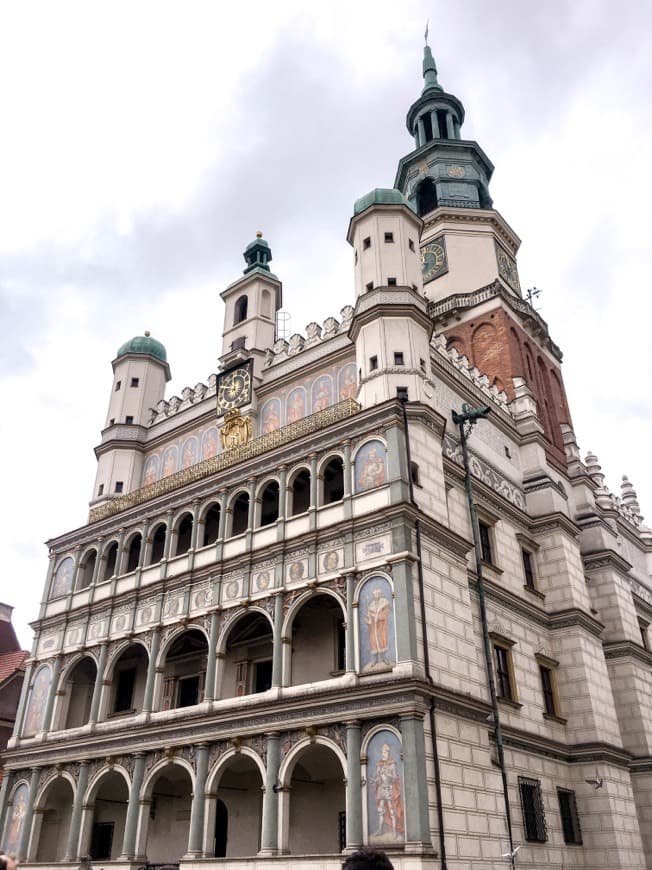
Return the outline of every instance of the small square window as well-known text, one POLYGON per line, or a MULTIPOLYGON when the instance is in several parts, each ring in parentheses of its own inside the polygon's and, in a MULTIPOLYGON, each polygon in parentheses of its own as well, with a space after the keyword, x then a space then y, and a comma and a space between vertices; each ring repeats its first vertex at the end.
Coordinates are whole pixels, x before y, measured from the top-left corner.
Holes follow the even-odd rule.
POLYGON ((400 364, 400 366, 404 365, 404 356, 403 352, 394 352, 394 365, 399 366, 400 364))
POLYGON ((134 419, 132 415, 127 415, 125 418, 125 423, 128 424, 133 424, 134 419))
POLYGON ((121 387, 121 382, 122 381, 118 380, 115 385, 115 392, 120 391, 121 387))
POLYGON ((535 582, 534 565, 533 554, 529 551, 525 549, 521 549, 525 580, 525 585, 530 589, 536 589, 535 582))
POLYGON ((518 781, 522 808, 525 839, 531 842, 547 842, 547 835, 544 807, 540 781, 524 777, 519 777, 518 781))
POLYGON ((409 249, 412 251, 416 250, 415 249, 414 241, 411 239, 410 238, 408 242, 409 246, 409 249))
POLYGON ((130 387, 135 388, 139 386, 139 378, 137 377, 133 377, 131 378, 130 387))
POLYGON ((370 370, 374 370, 378 369, 378 359, 376 355, 374 355, 370 357, 369 362, 369 366, 370 370))
POLYGON ((370 237, 367 237, 363 239, 363 250, 365 250, 371 247, 371 241, 370 237))
POLYGON ((366 284, 366 290, 369 291, 373 290, 374 288, 373 282, 370 282, 366 284))
POLYGON ((557 789, 564 842, 567 844, 578 845, 582 845, 583 843, 575 795, 574 791, 557 787, 557 789))
POLYGON ((419 466, 416 462, 412 461, 410 463, 410 474, 413 485, 417 486, 421 486, 420 479, 419 466))
POLYGON ((491 529, 488 524, 480 520, 478 523, 479 529, 480 546, 482 559, 485 562, 489 564, 493 564, 493 557, 491 535, 491 529))
POLYGON ((397 284, 397 279, 394 277, 389 277, 388 280, 388 286, 396 286, 397 284))
POLYGON ((115 492, 118 493, 122 493, 123 491, 123 482, 121 481, 116 481, 115 486, 115 492))
POLYGON ((115 424, 115 418, 110 418, 109 423, 110 427, 111 426, 115 424))
POLYGON ((100 484, 98 490, 98 497, 103 495, 104 489, 104 484, 100 484))
POLYGON ((393 243, 394 239, 393 232, 385 232, 384 235, 384 239, 385 243, 393 243))

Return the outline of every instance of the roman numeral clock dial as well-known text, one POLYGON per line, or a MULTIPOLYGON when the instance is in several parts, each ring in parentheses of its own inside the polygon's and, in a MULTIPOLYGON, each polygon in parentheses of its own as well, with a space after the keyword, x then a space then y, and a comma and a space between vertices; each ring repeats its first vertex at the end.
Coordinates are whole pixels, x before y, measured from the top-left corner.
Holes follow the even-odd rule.
POLYGON ((217 392, 217 408, 218 414, 222 414, 229 410, 246 404, 251 401, 251 364, 247 363, 223 373, 219 377, 217 392))

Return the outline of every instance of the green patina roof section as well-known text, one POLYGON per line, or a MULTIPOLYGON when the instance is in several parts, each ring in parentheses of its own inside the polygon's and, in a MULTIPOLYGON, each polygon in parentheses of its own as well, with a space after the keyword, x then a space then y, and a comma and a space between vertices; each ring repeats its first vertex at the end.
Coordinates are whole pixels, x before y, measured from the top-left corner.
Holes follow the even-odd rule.
POLYGON ((354 216, 359 214, 372 205, 383 204, 398 204, 407 206, 408 208, 412 208, 406 196, 399 189, 391 189, 377 188, 356 200, 354 207, 354 216))
POLYGON ((117 353, 117 358, 131 353, 138 354, 147 354, 156 358, 163 362, 167 362, 167 355, 166 350, 163 344, 150 336, 149 333, 141 336, 137 336, 124 343, 119 349, 117 353))

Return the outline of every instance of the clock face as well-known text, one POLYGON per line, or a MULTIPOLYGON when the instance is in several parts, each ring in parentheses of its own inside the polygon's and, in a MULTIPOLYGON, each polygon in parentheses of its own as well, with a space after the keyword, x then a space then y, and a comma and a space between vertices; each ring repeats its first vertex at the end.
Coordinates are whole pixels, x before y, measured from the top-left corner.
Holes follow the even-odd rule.
POLYGON ((499 276, 514 290, 520 292, 520 284, 518 276, 516 261, 500 246, 496 243, 496 254, 499 276))
POLYGON ((444 238, 443 236, 433 241, 428 243, 421 248, 422 270, 423 281, 427 282, 437 277, 446 272, 448 268, 444 238))
POLYGON ((251 378, 250 365, 246 364, 235 368, 221 375, 219 379, 217 391, 217 403, 218 413, 222 413, 245 404, 251 400, 251 378))

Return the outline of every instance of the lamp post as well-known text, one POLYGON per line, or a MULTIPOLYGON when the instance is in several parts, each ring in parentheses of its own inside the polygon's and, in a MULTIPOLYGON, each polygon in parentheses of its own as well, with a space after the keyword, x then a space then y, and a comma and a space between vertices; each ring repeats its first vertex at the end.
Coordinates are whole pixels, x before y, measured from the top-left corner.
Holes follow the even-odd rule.
POLYGON ((494 736, 502 781, 506 822, 509 844, 510 865, 514 868, 515 856, 513 840, 511 814, 501 725, 494 673, 492 652, 487 619, 485 594, 482 569, 482 555, 478 521, 473 494, 473 487, 469 464, 468 445, 468 437, 477 421, 486 418, 490 411, 489 406, 472 407, 465 403, 462 407, 462 413, 452 412, 452 419, 459 429, 465 478, 465 487, 471 521, 476 567, 477 586, 487 675, 494 727, 494 736))

